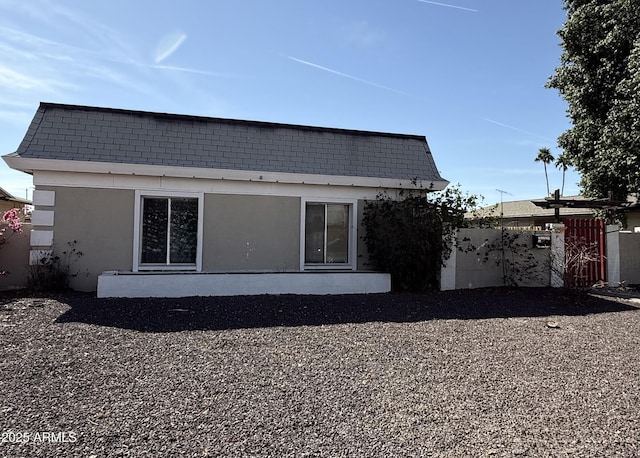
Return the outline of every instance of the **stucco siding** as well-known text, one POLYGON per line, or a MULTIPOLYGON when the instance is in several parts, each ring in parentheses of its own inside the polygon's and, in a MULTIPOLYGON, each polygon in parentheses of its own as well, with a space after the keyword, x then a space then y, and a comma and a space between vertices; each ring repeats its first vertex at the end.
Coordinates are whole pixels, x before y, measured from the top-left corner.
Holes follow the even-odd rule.
POLYGON ((206 194, 204 207, 203 250, 203 270, 209 272, 266 270, 273 271, 286 271, 299 270, 300 248, 300 199, 291 197, 261 196, 206 194))
MULTIPOLYGON (((501 262, 501 252, 497 247, 500 243, 501 233, 500 229, 463 228, 458 231, 457 239, 458 247, 451 255, 447 263, 455 258, 455 289, 465 289, 501 286, 505 285, 503 266, 501 262), (470 247, 476 247, 471 250, 465 250, 470 247)), ((526 231, 506 231, 507 235, 520 234, 516 243, 524 245, 516 249, 515 261, 520 263, 518 269, 531 268, 525 273, 511 272, 520 286, 548 286, 551 273, 549 263, 550 250, 546 248, 540 249, 532 247, 532 232, 526 231), (517 259, 519 255, 527 255, 532 257, 526 261, 517 259)), ((507 249, 507 256, 511 257, 512 253, 507 249)))
POLYGON ((619 239, 620 280, 628 284, 636 284, 640 283, 640 261, 635 254, 640 252, 640 234, 636 233, 631 233, 619 232, 619 239))
MULTIPOLYGON (((294 272, 300 270, 301 216, 301 197, 204 193, 202 252, 202 272, 294 272)), ((62 252, 70 250, 69 242, 82 256, 73 255, 68 259, 72 275, 71 288, 83 291, 95 291, 97 286, 97 276, 106 271, 129 271, 133 269, 135 190, 76 187, 40 186, 37 191, 52 191, 49 195, 54 196, 53 205, 35 206, 44 215, 53 212, 53 226, 33 226, 40 235, 52 235, 54 253, 63 258, 62 252)), ((363 199, 357 202, 357 270, 368 270, 366 248, 360 237, 365 234, 362 222, 363 199)), ((49 248, 41 243, 34 245, 32 236, 32 250, 49 248)))
POLYGON ((5 233, 6 243, 1 246, 0 263, 0 272, 3 271, 9 272, 5 275, 0 275, 0 291, 10 290, 24 288, 27 284, 30 244, 30 232, 32 227, 31 223, 23 223, 22 232, 14 232, 9 228, 5 233))
POLYGON ((364 211, 367 201, 360 199, 357 205, 357 270, 361 271, 374 270, 374 267, 371 263, 364 238, 366 234, 366 228, 363 223, 364 211))
POLYGON ((132 270, 133 227, 134 213, 134 190, 52 187, 38 187, 39 190, 55 191, 55 205, 46 209, 55 211, 55 223, 53 227, 54 253, 61 257, 63 263, 68 262, 62 252, 71 250, 70 244, 83 255, 69 257, 70 273, 78 275, 71 279, 71 288, 82 291, 95 291, 97 286, 97 276, 107 270, 132 270))

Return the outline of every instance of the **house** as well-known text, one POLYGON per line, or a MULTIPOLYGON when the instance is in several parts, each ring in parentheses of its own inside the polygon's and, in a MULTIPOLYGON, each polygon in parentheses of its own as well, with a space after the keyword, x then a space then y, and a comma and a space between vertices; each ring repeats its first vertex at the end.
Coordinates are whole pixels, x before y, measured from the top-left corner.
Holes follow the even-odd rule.
POLYGON ((97 290, 99 296, 180 296, 279 293, 353 293, 389 291, 389 274, 368 271, 361 220, 365 201, 374 199, 381 190, 399 190, 420 186, 434 191, 444 189, 448 183, 438 173, 425 136, 384 133, 47 103, 41 104, 16 152, 2 157, 10 167, 33 175, 35 190, 30 262, 35 263, 52 252, 69 253, 69 243, 78 251, 68 261, 75 290, 97 290))
MULTIPOLYGON (((501 218, 505 227, 540 230, 544 229, 546 224, 555 222, 555 210, 552 208, 542 208, 534 204, 533 200, 519 200, 517 201, 507 201, 489 206, 484 207, 474 214, 470 213, 464 216, 468 218, 473 218, 478 216, 486 218, 490 217, 496 220, 498 226, 501 218)), ((593 218, 593 210, 589 208, 562 208, 560 211, 560 218, 573 218, 577 219, 588 218, 593 218)), ((574 196, 570 197, 577 200, 581 199, 586 201, 587 199, 582 196, 574 196)))
MULTIPOLYGON (((547 223, 555 223, 555 209, 551 201, 543 199, 531 200, 508 201, 484 207, 475 212, 470 212, 464 216, 469 219, 482 218, 492 218, 499 227, 501 218, 504 227, 540 230, 544 230, 547 223)), ((560 197, 561 202, 569 202, 569 204, 559 209, 560 218, 581 219, 593 219, 595 215, 594 210, 607 207, 598 206, 601 200, 587 198, 581 195, 560 197)), ((640 232, 640 207, 633 196, 628 198, 628 205, 624 209, 626 216, 626 230, 640 232)))
POLYGON ((31 205, 31 201, 13 196, 7 191, 0 187, 0 216, 6 211, 15 208, 23 208, 26 206, 31 205))

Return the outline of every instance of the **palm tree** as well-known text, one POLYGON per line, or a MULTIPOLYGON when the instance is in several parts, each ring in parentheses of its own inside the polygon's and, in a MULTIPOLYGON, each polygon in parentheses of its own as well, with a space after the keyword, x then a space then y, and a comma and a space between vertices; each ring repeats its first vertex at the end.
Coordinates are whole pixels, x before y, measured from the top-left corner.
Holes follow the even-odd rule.
POLYGON ((563 195, 565 182, 565 175, 568 168, 571 165, 568 159, 564 153, 562 153, 556 158, 555 163, 556 168, 558 168, 562 170, 562 182, 561 195, 563 195))
POLYGON ((547 170, 547 164, 553 163, 554 158, 549 149, 545 147, 539 149, 539 153, 535 159, 535 162, 542 162, 544 166, 545 175, 547 188, 547 196, 550 195, 550 191, 547 170))

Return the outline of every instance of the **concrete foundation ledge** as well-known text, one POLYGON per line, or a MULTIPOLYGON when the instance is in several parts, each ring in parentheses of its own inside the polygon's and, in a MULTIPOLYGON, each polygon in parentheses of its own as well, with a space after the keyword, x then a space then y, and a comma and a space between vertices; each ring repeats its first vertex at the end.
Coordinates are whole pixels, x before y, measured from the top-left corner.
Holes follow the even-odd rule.
POLYGON ((172 297, 256 295, 267 294, 300 294, 305 295, 386 293, 390 291, 391 287, 390 275, 386 273, 370 272, 299 272, 249 273, 205 273, 183 272, 123 272, 107 271, 98 276, 97 296, 101 298, 114 297, 172 297))

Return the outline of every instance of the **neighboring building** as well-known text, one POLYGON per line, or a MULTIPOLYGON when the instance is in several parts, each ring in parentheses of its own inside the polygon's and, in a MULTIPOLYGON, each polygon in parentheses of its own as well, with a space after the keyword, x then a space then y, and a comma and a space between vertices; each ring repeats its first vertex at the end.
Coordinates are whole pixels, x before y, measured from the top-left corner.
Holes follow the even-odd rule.
POLYGON ((639 233, 640 231, 640 204, 637 197, 633 196, 629 196, 628 201, 628 205, 625 209, 626 222, 626 226, 622 228, 623 231, 627 231, 639 233))
POLYGON ((2 157, 10 167, 32 174, 35 185, 31 260, 33 264, 53 250, 61 251, 71 242, 83 255, 72 261, 73 287, 83 290, 97 290, 100 296, 164 296, 287 293, 375 292, 389 290, 389 274, 368 273, 361 221, 364 203, 384 189, 393 191, 417 186, 436 191, 445 188, 449 182, 439 175, 425 137, 295 125, 42 103, 17 151, 2 157))
POLYGON ((32 201, 16 197, 12 195, 2 188, 0 188, 0 215, 6 211, 14 208, 18 208, 22 209, 26 206, 30 206, 32 201))
POLYGON ((629 208, 626 213, 626 226, 624 229, 627 231, 640 232, 640 205, 636 204, 632 204, 629 208))
MULTIPOLYGON (((542 203, 544 199, 509 201, 484 207, 473 213, 466 214, 465 218, 490 218, 494 221, 496 226, 500 226, 500 219, 505 227, 539 230, 544 230, 547 223, 555 223, 555 208, 543 208, 533 202, 542 203)), ((586 207, 592 199, 579 195, 577 196, 565 196, 560 199, 564 201, 571 201, 574 207, 563 207, 559 209, 560 218, 583 219, 591 219, 595 217, 594 208, 579 208, 583 200, 586 207)), ((629 206, 625 209, 627 220, 626 230, 640 232, 640 207, 636 202, 636 198, 629 198, 629 206)))
MULTIPOLYGON (((506 227, 523 228, 540 230, 545 228, 546 223, 551 223, 555 221, 555 209, 545 209, 537 206, 530 200, 522 200, 518 201, 509 201, 481 208, 476 215, 466 214, 467 219, 475 216, 488 217, 494 218, 498 226, 500 223, 500 218, 502 218, 502 224, 506 227)), ((588 208, 560 208, 560 218, 593 218, 593 211, 588 208)), ((579 196, 566 197, 566 199, 586 200, 586 198, 579 196)))

